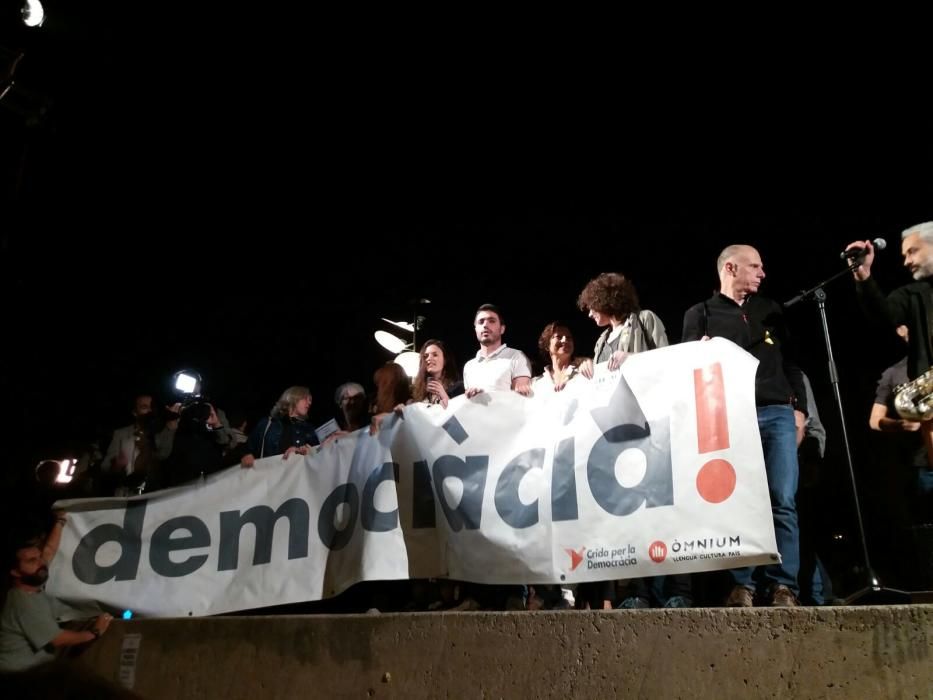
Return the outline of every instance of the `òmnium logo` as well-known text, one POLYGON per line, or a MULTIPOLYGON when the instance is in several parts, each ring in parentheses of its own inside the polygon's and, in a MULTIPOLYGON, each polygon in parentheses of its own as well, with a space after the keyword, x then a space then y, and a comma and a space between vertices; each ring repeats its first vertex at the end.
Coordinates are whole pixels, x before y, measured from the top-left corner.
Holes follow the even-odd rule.
POLYGON ((581 547, 578 551, 571 548, 565 548, 565 550, 569 555, 571 559, 571 571, 574 571, 582 562, 584 557, 583 556, 586 549, 585 547, 581 547))
POLYGON ((650 558, 656 563, 660 563, 664 561, 667 555, 668 548, 665 542, 661 541, 654 541, 649 545, 648 552, 650 558))

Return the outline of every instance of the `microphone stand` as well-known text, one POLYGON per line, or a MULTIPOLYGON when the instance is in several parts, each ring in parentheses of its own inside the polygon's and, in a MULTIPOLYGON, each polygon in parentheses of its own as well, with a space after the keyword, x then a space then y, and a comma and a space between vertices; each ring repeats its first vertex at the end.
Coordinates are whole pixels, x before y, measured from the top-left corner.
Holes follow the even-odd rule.
POLYGON ((418 313, 423 305, 432 303, 430 299, 420 298, 409 300, 409 304, 411 304, 413 308, 412 341, 412 349, 415 353, 419 351, 417 341, 417 334, 426 319, 418 313))
POLYGON ((902 590, 885 588, 871 566, 870 559, 858 494, 852 454, 848 436, 840 389, 838 371, 834 359, 826 311, 826 293, 824 289, 828 284, 842 276, 855 270, 861 263, 863 256, 859 256, 845 269, 821 282, 812 288, 802 292, 782 305, 787 308, 811 297, 816 301, 821 318, 824 341, 826 348, 830 381, 832 385, 840 420, 841 432, 845 450, 865 570, 868 577, 867 585, 845 598, 845 605, 866 604, 903 604, 911 602, 911 593, 902 590))

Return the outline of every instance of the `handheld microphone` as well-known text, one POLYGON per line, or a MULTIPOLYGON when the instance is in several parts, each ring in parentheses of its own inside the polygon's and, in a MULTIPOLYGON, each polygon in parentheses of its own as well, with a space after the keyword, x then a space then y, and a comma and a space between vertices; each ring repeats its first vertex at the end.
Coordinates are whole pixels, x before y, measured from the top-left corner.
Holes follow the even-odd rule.
MULTIPOLYGON (((855 247, 840 253, 840 259, 855 259, 864 256, 867 252, 867 248, 863 247, 855 247)), ((876 251, 885 249, 887 244, 884 238, 877 238, 870 242, 876 251)))
POLYGON ((426 394, 428 398, 428 402, 433 404, 438 402, 439 398, 437 394, 428 390, 426 385, 433 379, 435 379, 430 372, 426 368, 425 377, 425 388, 426 394))

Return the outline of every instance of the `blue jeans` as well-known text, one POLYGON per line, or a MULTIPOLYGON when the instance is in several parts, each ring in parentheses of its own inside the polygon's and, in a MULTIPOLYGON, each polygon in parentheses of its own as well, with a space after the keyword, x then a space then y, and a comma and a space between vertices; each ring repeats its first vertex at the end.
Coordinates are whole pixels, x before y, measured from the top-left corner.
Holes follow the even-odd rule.
POLYGON ((771 405, 757 407, 757 414, 771 503, 777 548, 782 558, 782 563, 758 567, 747 567, 730 570, 735 583, 753 590, 756 586, 754 578, 766 588, 771 585, 782 584, 791 589, 795 595, 799 594, 797 579, 800 565, 799 529, 796 508, 796 496, 799 470, 797 458, 796 431, 793 408, 789 405, 771 405))
POLYGON ((923 467, 917 469, 916 487, 918 494, 922 497, 929 497, 930 494, 933 494, 933 470, 923 467))

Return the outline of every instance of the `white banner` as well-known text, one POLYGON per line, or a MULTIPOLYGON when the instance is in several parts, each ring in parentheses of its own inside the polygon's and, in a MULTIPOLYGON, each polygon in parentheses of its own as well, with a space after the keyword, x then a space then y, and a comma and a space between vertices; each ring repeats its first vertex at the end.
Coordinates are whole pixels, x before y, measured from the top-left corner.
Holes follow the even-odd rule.
POLYGON ((387 421, 375 439, 362 431, 327 446, 309 457, 259 459, 253 469, 233 468, 194 485, 134 498, 73 501, 66 504, 69 520, 47 589, 66 599, 90 599, 150 616, 197 616, 328 597, 361 580, 440 576, 486 583, 558 583, 603 580, 771 563, 778 561, 754 399, 755 359, 728 341, 715 338, 634 355, 616 372, 598 371, 593 380, 575 379, 560 393, 540 391, 531 400, 506 391, 457 398, 446 408, 418 404, 407 407, 404 420, 387 421))

